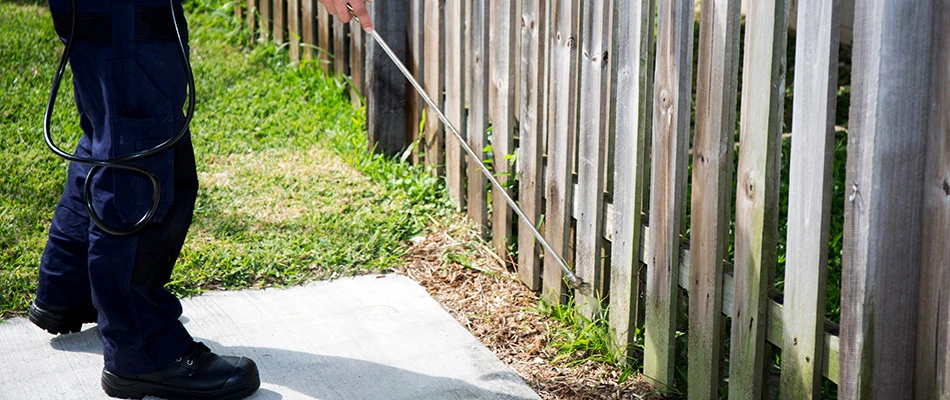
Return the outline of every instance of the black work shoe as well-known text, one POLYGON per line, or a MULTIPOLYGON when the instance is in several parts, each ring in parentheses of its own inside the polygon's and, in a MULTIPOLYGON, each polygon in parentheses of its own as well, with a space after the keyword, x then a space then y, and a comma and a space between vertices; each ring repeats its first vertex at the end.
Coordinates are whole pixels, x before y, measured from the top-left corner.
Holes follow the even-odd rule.
POLYGON ((29 320, 34 324, 52 334, 66 334, 80 331, 83 323, 89 323, 96 322, 98 314, 96 310, 92 305, 65 307, 59 307, 46 305, 35 300, 31 304, 28 313, 29 320))
POLYGON ((182 356, 159 370, 150 373, 135 375, 122 375, 103 370, 101 383, 105 393, 112 397, 140 399, 146 396, 154 396, 174 400, 210 399, 233 400, 242 399, 254 393, 261 385, 256 364, 246 357, 220 356, 213 353, 201 342, 195 342, 182 356))

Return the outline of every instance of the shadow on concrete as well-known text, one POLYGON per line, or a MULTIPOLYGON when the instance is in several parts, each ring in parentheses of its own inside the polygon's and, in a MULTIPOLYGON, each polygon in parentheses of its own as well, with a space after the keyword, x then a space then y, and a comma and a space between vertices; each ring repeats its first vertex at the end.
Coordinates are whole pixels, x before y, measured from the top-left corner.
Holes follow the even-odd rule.
MULTIPOLYGON (((402 399, 424 400, 475 399, 527 399, 531 398, 483 388, 455 378, 433 376, 368 361, 344 357, 314 354, 284 349, 246 346, 224 346, 214 341, 195 339, 203 342, 218 354, 246 356, 253 359, 260 366, 262 382, 288 389, 298 394, 312 398, 332 400, 369 399, 397 400, 402 399)), ((77 333, 54 337, 50 342, 52 347, 61 351, 102 354, 101 336, 94 326, 77 333)), ((480 381, 499 381, 491 384, 507 388, 515 387, 517 376, 493 373, 479 377, 480 381)), ((282 394, 262 387, 250 400, 275 400, 285 398, 282 394)))

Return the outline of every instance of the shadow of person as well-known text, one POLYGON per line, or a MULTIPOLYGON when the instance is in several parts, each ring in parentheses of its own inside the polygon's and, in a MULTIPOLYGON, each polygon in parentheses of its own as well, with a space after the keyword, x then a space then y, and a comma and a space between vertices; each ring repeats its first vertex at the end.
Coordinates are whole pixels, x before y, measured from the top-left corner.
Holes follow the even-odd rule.
MULTIPOLYGON (((389 400, 411 399, 416 400, 488 399, 537 399, 513 372, 506 374, 494 372, 478 378, 483 382, 492 382, 483 387, 455 378, 434 376, 369 361, 337 356, 314 354, 292 350, 260 347, 223 346, 212 341, 203 341, 216 352, 246 356, 255 360, 260 368, 262 381, 296 392, 303 397, 330 400, 370 399, 389 400)), ((259 392, 250 399, 257 400, 272 400, 271 394, 259 392)))
MULTIPOLYGON (((536 399, 513 372, 492 372, 479 377, 479 381, 487 383, 483 387, 455 378, 434 376, 369 361, 337 356, 314 354, 286 349, 246 346, 225 346, 213 341, 197 338, 219 354, 245 356, 254 360, 259 367, 262 383, 273 387, 260 389, 249 399, 256 400, 268 400, 309 398, 331 400, 365 399, 394 400, 406 399, 420 400, 483 399, 536 399)), ((58 336, 50 340, 51 347, 61 351, 102 354, 102 342, 98 330, 94 326, 77 333, 58 336)))

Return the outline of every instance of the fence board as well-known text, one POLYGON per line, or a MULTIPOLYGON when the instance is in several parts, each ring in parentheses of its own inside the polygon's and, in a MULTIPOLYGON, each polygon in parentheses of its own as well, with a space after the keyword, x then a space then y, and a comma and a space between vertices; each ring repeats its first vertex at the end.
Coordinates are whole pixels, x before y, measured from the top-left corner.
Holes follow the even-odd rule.
POLYGON ((313 60, 315 53, 314 47, 318 44, 315 24, 316 20, 316 16, 314 7, 320 7, 320 5, 316 4, 316 0, 299 0, 301 7, 301 40, 303 43, 302 55, 304 60, 313 60))
MULTIPOLYGON (((489 88, 492 130, 491 141, 493 157, 493 172, 496 178, 503 186, 507 183, 512 172, 507 157, 514 152, 514 120, 515 100, 513 96, 514 87, 517 83, 512 60, 517 59, 518 49, 515 49, 514 9, 515 1, 509 0, 490 0, 489 35, 489 72, 490 84, 489 88)), ((503 259, 507 259, 507 242, 512 232, 512 220, 513 212, 500 191, 492 187, 492 242, 496 253, 503 259)))
POLYGON ((694 6, 691 0, 679 0, 658 3, 657 63, 655 85, 652 164, 650 222, 652 247, 647 272, 644 356, 644 374, 665 387, 674 387, 676 323, 679 314, 678 259, 682 229, 686 187, 687 155, 690 128, 692 44, 694 19, 694 6))
MULTIPOLYGON (((366 67, 367 129, 370 147, 381 153, 392 156, 399 154, 409 145, 408 139, 413 121, 410 117, 407 101, 411 93, 415 92, 404 77, 375 41, 369 41, 367 45, 366 67)), ((389 0, 370 3, 370 15, 380 36, 386 38, 394 53, 404 64, 409 59, 407 38, 408 34, 405 20, 408 16, 407 0, 389 0)))
POLYGON ((286 0, 273 0, 272 4, 273 22, 273 38, 275 43, 282 44, 285 42, 285 34, 286 24, 285 20, 286 4, 286 0))
MULTIPOLYGON (((488 0, 472 0, 471 7, 471 33, 472 75, 470 91, 471 97, 469 120, 468 143, 478 156, 483 159, 482 149, 486 146, 486 131, 488 127, 488 41, 489 37, 487 24, 488 20, 489 5, 488 0)), ((487 181, 482 172, 474 161, 468 159, 467 169, 468 173, 468 216, 476 222, 476 228, 480 237, 487 238, 488 219, 487 212, 487 181)))
POLYGON ((846 200, 842 284, 842 367, 839 394, 842 398, 900 399, 914 397, 915 342, 917 338, 917 309, 921 255, 924 163, 927 151, 929 97, 931 58, 932 1, 916 2, 878 1, 857 2, 852 75, 852 92, 847 171, 848 195, 846 200))
MULTIPOLYGON (((950 36, 946 29, 934 29, 932 87, 933 102, 931 107, 924 182, 924 211, 921 276, 921 288, 916 373, 918 381, 916 395, 922 399, 950 398, 950 367, 948 357, 948 346, 950 338, 946 321, 950 321, 950 292, 950 272, 946 263, 950 258, 950 202, 950 111, 950 36)), ((950 5, 946 1, 934 3, 933 27, 946 27, 950 22, 950 5)))
POLYGON ((317 20, 317 36, 318 58, 320 66, 326 71, 331 71, 332 63, 330 59, 332 55, 331 23, 331 17, 326 7, 322 5, 317 6, 318 11, 317 20))
MULTIPOLYGON (((464 137, 466 130, 464 122, 464 87, 463 82, 466 68, 464 62, 466 49, 462 42, 464 26, 463 4, 457 0, 446 2, 444 8, 444 21, 445 89, 445 110, 446 116, 464 137)), ((458 211, 463 209, 465 205, 463 192, 465 188, 464 173, 464 156, 458 139, 446 129, 445 154, 445 167, 446 185, 451 199, 456 202, 458 211)))
MULTIPOLYGON (((545 196, 547 200, 545 231, 545 237, 550 243, 553 249, 565 259, 569 258, 567 253, 570 247, 570 235, 573 194, 572 180, 575 132, 577 80, 578 53, 576 48, 578 0, 555 1, 552 12, 551 53, 552 69, 550 83, 551 102, 549 112, 551 120, 549 127, 553 136, 548 140, 548 163, 545 196)), ((554 255, 545 255, 544 260, 542 283, 542 298, 550 304, 559 304, 566 300, 562 273, 554 255)))
POLYGON ((784 342, 793 344, 783 347, 780 392, 783 398, 792 399, 818 398, 821 390, 821 369, 824 325, 831 198, 832 166, 835 136, 835 118, 838 64, 839 0, 799 0, 795 87, 792 128, 792 146, 790 163, 788 225, 785 288, 784 342))
POLYGON ((289 47, 289 54, 291 62, 300 62, 300 41, 301 37, 300 22, 300 0, 287 0, 287 23, 289 47))
POLYGON ((356 109, 363 105, 363 101, 361 93, 364 91, 365 85, 364 78, 365 74, 364 70, 365 64, 364 52, 365 40, 364 30, 360 26, 352 23, 350 33, 350 64, 351 88, 350 92, 351 102, 356 109))
POLYGON ((736 198, 735 270, 736 280, 731 340, 729 397, 740 399, 761 398, 764 394, 763 376, 767 373, 765 344, 768 288, 772 287, 776 257, 780 152, 782 127, 782 97, 784 89, 785 53, 787 33, 787 0, 770 0, 750 3, 746 18, 745 58, 743 71, 738 182, 736 198))
POLYGON ((272 0, 258 0, 258 5, 260 13, 259 21, 260 35, 260 40, 264 43, 268 42, 271 38, 272 20, 273 19, 271 5, 272 0))
MULTIPOLYGON (((443 79, 444 57, 442 42, 442 7, 445 0, 425 0, 424 31, 424 41, 423 48, 424 54, 423 65, 424 87, 437 107, 442 108, 444 83, 443 79)), ((434 175, 439 176, 443 174, 444 131, 435 110, 426 105, 425 110, 426 116, 424 130, 424 151, 425 161, 434 175)))
POLYGON ((347 42, 348 28, 350 26, 342 24, 336 17, 331 17, 332 21, 333 59, 334 73, 342 75, 348 75, 349 58, 347 42))
POLYGON ((733 151, 739 57, 740 0, 714 0, 703 2, 700 19, 699 47, 696 96, 696 122, 693 148, 692 211, 690 232, 692 257, 688 288, 690 292, 688 342, 689 351, 688 358, 688 397, 692 399, 718 399, 722 375, 720 368, 721 363, 723 322, 720 316, 723 311, 721 278, 729 240, 733 174, 733 151))
POLYGON ((575 301, 581 314, 590 319, 601 309, 600 301, 607 296, 602 258, 604 171, 603 165, 605 157, 607 98, 609 87, 608 50, 610 43, 609 14, 611 1, 599 1, 586 4, 583 8, 581 33, 580 88, 578 123, 578 152, 577 156, 578 188, 576 196, 577 210, 575 271, 580 278, 592 285, 593 289, 587 296, 580 292, 575 292, 575 301))
POLYGON ((614 88, 611 92, 611 128, 615 133, 615 154, 621 156, 614 159, 613 209, 605 208, 608 219, 616 222, 611 226, 605 226, 605 231, 612 234, 609 300, 609 320, 615 345, 625 357, 632 357, 637 350, 634 346, 639 305, 640 228, 642 207, 640 203, 643 189, 644 145, 646 130, 640 128, 640 121, 646 118, 639 111, 644 103, 653 101, 642 94, 647 78, 643 60, 650 51, 647 37, 652 38, 652 28, 653 0, 640 0, 636 1, 615 1, 613 16, 613 35, 611 57, 613 65, 611 71, 614 88))
MULTIPOLYGON (((409 0, 409 38, 411 61, 409 68, 417 82, 425 84, 424 69, 424 36, 425 13, 424 0, 409 0)), ((409 99, 410 112, 413 122, 410 140, 416 147, 411 152, 410 160, 414 164, 418 164, 422 158, 421 154, 423 145, 420 139, 422 110, 425 105, 421 97, 413 92, 409 99)))
MULTIPOLYGON (((526 216, 540 229, 539 225, 542 209, 542 192, 544 185, 542 170, 542 158, 544 151, 544 146, 541 122, 546 115, 543 108, 544 96, 543 86, 545 79, 547 63, 543 57, 547 44, 544 34, 547 29, 548 0, 524 0, 522 12, 520 79, 521 95, 520 102, 519 161, 520 171, 519 204, 526 216)), ((518 223, 518 274, 521 281, 532 290, 539 290, 541 279, 540 251, 530 227, 522 221, 518 223)))
POLYGON ((246 0, 246 8, 245 21, 246 25, 252 36, 256 36, 257 32, 257 24, 259 13, 258 4, 258 0, 246 0))

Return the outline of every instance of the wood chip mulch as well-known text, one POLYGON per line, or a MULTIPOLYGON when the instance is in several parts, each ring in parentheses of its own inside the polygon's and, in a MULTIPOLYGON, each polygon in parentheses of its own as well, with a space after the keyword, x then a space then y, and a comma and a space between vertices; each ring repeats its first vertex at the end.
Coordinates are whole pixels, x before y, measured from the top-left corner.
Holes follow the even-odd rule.
POLYGON ((448 312, 509 366, 544 399, 662 399, 642 377, 634 376, 618 384, 621 371, 614 366, 592 362, 569 367, 567 359, 555 362, 556 350, 548 346, 549 331, 559 322, 550 320, 538 312, 538 295, 527 289, 494 253, 478 239, 465 232, 449 233, 443 229, 415 239, 406 266, 396 270, 422 285, 448 312), (446 261, 453 252, 464 254, 466 259, 473 262, 468 266, 446 261))

